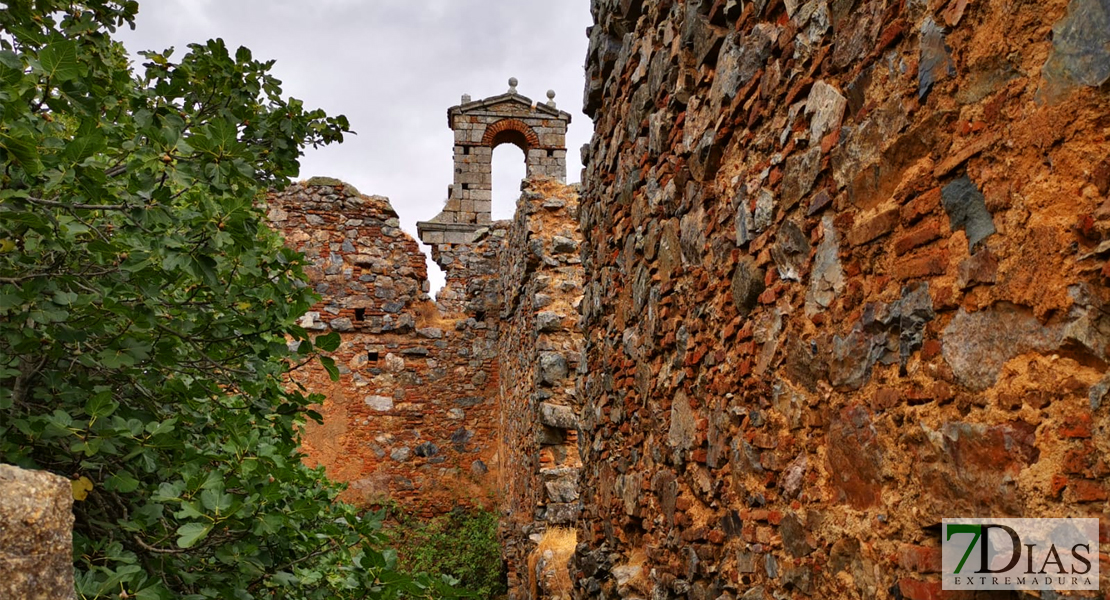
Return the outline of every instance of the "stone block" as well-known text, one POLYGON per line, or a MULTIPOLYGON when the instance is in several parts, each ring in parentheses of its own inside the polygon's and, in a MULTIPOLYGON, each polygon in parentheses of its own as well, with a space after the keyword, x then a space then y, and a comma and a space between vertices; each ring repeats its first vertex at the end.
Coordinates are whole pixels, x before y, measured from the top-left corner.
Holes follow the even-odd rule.
POLYGON ((0 598, 36 600, 67 600, 75 597, 72 549, 72 530, 74 519, 72 511, 73 495, 70 481, 62 477, 42 471, 30 471, 9 465, 0 465, 0 598))
POLYGON ((554 386, 560 384, 567 375, 569 371, 566 359, 561 353, 555 352, 541 352, 538 363, 538 373, 541 383, 550 386, 554 386))
POLYGON ((577 503, 549 503, 546 508, 545 515, 545 519, 548 523, 555 524, 573 524, 577 519, 581 511, 581 506, 577 503))
POLYGON ((549 502, 558 503, 568 503, 577 501, 579 497, 579 492, 577 482, 574 478, 560 478, 555 480, 544 482, 547 498, 549 502))
POLYGON ((540 422, 548 426, 561 429, 573 430, 578 428, 578 419, 572 407, 551 404, 546 402, 540 404, 540 422))

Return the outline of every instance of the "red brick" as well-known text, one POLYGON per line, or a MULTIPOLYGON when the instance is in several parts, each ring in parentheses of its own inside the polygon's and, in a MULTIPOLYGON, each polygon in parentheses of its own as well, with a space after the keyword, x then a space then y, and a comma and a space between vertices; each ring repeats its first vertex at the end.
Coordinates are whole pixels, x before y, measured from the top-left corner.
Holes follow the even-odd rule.
POLYGON ((933 217, 922 222, 912 229, 904 233, 894 241, 894 251, 896 255, 902 255, 914 249, 942 237, 941 219, 938 217, 933 217))
POLYGON ((939 340, 932 339, 924 341, 921 355, 922 359, 927 361, 939 355, 942 350, 942 345, 939 340))
POLYGON ((1074 496, 1076 502, 1094 502, 1105 501, 1109 497, 1105 488, 1100 482, 1084 479, 1072 479, 1068 485, 1074 496))
POLYGON ((870 219, 856 226, 848 233, 847 238, 850 245, 857 246, 871 241, 889 233, 898 225, 899 213, 898 209, 892 208, 883 211, 870 219))
POLYGON ((899 565, 903 568, 911 570, 918 573, 937 573, 941 572, 941 552, 940 547, 908 545, 904 545, 899 550, 899 565))
POLYGON ((944 248, 931 247, 903 259, 895 263, 893 270, 894 278, 901 280, 907 280, 930 276, 936 276, 944 274, 948 267, 950 258, 948 250, 944 248))
POLYGON ((906 578, 899 581, 899 588, 903 596, 909 600, 936 600, 943 597, 940 581, 923 581, 906 578))
POLYGON ((900 402, 900 396, 897 390, 883 387, 876 390, 872 397, 872 409, 877 411, 892 408, 900 402))
POLYGON ((1049 493, 1051 498, 1059 498, 1066 487, 1068 483, 1067 477, 1059 474, 1054 474, 1051 479, 1049 493))
POLYGON ((1065 417, 1064 422, 1059 428, 1059 432, 1062 437, 1069 438, 1090 438, 1092 434, 1091 429, 1092 424, 1090 412, 1082 412, 1065 417))
POLYGON ((900 216, 903 225, 909 225, 940 207, 941 203, 941 191, 939 187, 930 190, 919 195, 904 205, 900 210, 900 216))
POLYGON ((1088 468, 1089 449, 1070 449, 1065 454, 1062 464, 1063 473, 1074 474, 1083 474, 1088 468))

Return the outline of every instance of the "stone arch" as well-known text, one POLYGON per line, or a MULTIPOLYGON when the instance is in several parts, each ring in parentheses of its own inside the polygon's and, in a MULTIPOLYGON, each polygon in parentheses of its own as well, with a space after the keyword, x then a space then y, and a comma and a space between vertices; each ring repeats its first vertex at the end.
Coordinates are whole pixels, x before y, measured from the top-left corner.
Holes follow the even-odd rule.
POLYGON ((460 104, 447 109, 448 124, 454 134, 454 181, 448 188, 447 201, 442 211, 431 221, 416 223, 421 240, 433 247, 433 256, 442 244, 469 244, 477 231, 486 229, 492 220, 492 158, 495 147, 508 143, 518 146, 524 154, 525 174, 527 178, 542 177, 566 181, 566 132, 572 116, 556 108, 553 91, 548 91, 546 103, 536 103, 517 92, 515 78, 509 80, 510 89, 504 94, 478 100, 463 94, 460 104))
POLYGON ((540 146, 539 138, 535 131, 521 120, 513 118, 504 118, 488 126, 485 131, 482 140, 482 145, 493 148, 503 143, 511 143, 519 147, 527 155, 529 150, 540 146))

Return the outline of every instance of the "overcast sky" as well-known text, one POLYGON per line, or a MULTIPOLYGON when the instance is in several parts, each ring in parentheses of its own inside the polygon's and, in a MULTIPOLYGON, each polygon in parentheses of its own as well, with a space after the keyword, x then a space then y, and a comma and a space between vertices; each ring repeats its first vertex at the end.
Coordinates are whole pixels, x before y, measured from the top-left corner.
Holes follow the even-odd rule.
MULTIPOLYGON (((592 134, 592 123, 581 111, 584 59, 587 46, 586 29, 591 23, 588 0, 141 0, 136 31, 122 30, 121 37, 131 53, 174 46, 178 57, 189 43, 222 37, 231 50, 246 45, 258 60, 276 59, 274 73, 283 83, 284 95, 302 99, 308 108, 324 108, 330 115, 346 114, 355 133, 340 145, 311 151, 302 160, 301 179, 322 174, 348 181, 365 194, 387 196, 400 216, 403 228, 416 237, 416 222, 433 218, 445 204, 447 187, 452 181, 452 136, 445 113, 466 92, 476 99, 506 93, 510 76, 519 78, 518 92, 536 101, 546 101, 546 90, 555 90, 557 106, 573 115, 567 138, 568 183, 580 180, 580 148, 592 134)), ((524 174, 523 152, 507 143, 493 153, 494 218, 510 218, 524 174)), ((442 285, 442 274, 430 266, 433 290, 442 285)))

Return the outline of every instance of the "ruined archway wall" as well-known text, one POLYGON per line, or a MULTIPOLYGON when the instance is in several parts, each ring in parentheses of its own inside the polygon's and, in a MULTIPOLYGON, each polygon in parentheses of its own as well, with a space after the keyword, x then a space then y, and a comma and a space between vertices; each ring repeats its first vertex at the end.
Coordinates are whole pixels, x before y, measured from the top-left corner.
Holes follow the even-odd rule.
POLYGON ((449 318, 439 314, 429 297, 425 261, 414 239, 400 229, 397 215, 385 197, 360 195, 355 189, 334 179, 315 178, 270 196, 270 220, 284 235, 288 246, 305 254, 309 264, 305 271, 321 300, 300 321, 313 334, 340 333, 340 348, 331 354, 340 370, 340 380, 333 383, 316 360, 293 372, 291 377, 311 391, 327 396, 319 409, 325 423, 306 427, 303 446, 310 464, 324 465, 331 477, 351 484, 344 498, 359 504, 375 504, 390 500, 429 516, 447 511, 458 505, 494 504, 496 473, 496 397, 497 391, 496 330, 467 317, 449 318))
MULTIPOLYGON (((509 131, 518 133, 525 156, 526 177, 543 177, 565 181, 566 171, 565 135, 570 116, 553 109, 539 111, 528 99, 512 94, 481 102, 492 102, 491 106, 475 108, 473 103, 452 108, 449 114, 449 122, 455 135, 454 158, 454 177, 444 209, 432 221, 437 224, 456 225, 468 224, 483 226, 491 223, 492 189, 492 154, 495 146, 502 143, 497 134, 509 131), (497 98, 508 98, 498 103, 497 98)), ((434 244, 450 241, 450 235, 433 235, 425 243, 434 244)))
POLYGON ((595 121, 579 215, 584 238, 586 362, 578 381, 583 453, 577 597, 940 597, 938 524, 942 518, 973 515, 1099 517, 1105 536, 1108 464, 1106 274, 1110 171, 1107 29, 1096 20, 1098 1, 1056 0, 1034 3, 856 1, 595 2, 587 69, 586 111, 595 121))

